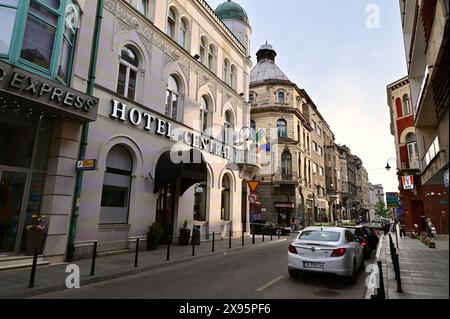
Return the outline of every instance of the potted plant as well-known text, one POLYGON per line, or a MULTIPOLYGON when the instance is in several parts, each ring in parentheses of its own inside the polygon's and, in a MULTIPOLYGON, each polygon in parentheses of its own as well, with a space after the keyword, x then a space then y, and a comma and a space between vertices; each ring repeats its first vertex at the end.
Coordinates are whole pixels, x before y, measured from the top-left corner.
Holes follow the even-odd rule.
POLYGON ((187 225, 188 223, 186 219, 183 224, 183 227, 180 229, 179 244, 180 245, 184 246, 189 245, 189 242, 191 230, 187 228, 187 225))
POLYGON ((157 249, 159 245, 160 239, 163 233, 163 229, 161 225, 158 223, 153 223, 149 228, 148 232, 147 233, 147 249, 150 250, 155 250, 157 249))
POLYGON ((33 215, 30 225, 26 226, 25 241, 25 255, 34 255, 35 248, 38 248, 38 255, 43 253, 44 244, 46 235, 46 219, 37 215, 33 215))

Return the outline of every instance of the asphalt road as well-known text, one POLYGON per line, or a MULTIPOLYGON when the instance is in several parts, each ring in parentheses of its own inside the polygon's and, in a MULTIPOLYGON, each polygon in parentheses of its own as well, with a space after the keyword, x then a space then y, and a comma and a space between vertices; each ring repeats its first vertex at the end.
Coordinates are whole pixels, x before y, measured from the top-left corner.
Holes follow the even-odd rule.
MULTIPOLYGON (((297 279, 291 279, 287 271, 287 247, 290 240, 270 243, 262 247, 250 247, 203 259, 105 282, 94 284, 76 289, 61 291, 38 296, 35 298, 116 299, 114 298, 126 299, 243 299, 309 299, 328 298, 361 299, 365 298, 366 290, 365 281, 367 274, 361 270, 357 285, 352 285, 344 279, 332 275, 314 274, 306 274, 297 279)), ((367 265, 373 261, 366 261, 367 265)))

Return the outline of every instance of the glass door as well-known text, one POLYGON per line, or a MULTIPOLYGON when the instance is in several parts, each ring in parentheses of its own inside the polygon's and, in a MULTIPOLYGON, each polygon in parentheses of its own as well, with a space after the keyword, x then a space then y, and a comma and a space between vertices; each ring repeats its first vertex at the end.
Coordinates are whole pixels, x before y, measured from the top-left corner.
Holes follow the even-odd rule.
POLYGON ((4 170, 0 169, 0 253, 14 253, 16 250, 16 244, 19 233, 19 223, 21 215, 25 187, 27 174, 24 172, 19 172, 4 170))

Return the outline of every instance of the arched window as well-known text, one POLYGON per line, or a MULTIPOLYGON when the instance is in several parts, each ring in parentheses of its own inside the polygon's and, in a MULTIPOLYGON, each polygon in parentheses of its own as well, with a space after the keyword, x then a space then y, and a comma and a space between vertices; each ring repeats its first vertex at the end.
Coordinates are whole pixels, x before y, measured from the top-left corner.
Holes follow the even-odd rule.
POLYGON ((403 97, 403 116, 410 114, 412 112, 410 102, 409 96, 406 93, 403 97))
POLYGON ((231 184, 230 179, 226 173, 223 177, 222 182, 221 203, 221 220, 228 221, 230 220, 230 216, 231 196, 231 184))
POLYGON ((122 49, 121 54, 119 69, 118 81, 117 88, 117 93, 125 97, 130 99, 134 99, 136 91, 138 69, 139 67, 139 62, 138 58, 136 54, 130 47, 127 46, 122 49))
POLYGON ((208 68, 212 71, 214 67, 214 61, 215 53, 215 49, 213 44, 211 44, 209 45, 208 56, 208 68))
POLYGON ((285 102, 285 96, 284 92, 279 92, 277 95, 277 103, 282 104, 286 103, 285 102))
POLYGON ((229 63, 227 59, 224 60, 223 71, 223 81, 228 84, 229 84, 229 63))
POLYGON ((169 37, 173 39, 175 38, 175 33, 176 17, 175 13, 173 9, 174 8, 170 8, 168 13, 167 24, 167 28, 166 32, 169 37))
POLYGON ((416 135, 411 132, 406 135, 406 139, 408 154, 409 164, 409 168, 416 169, 420 169, 419 162, 418 148, 416 140, 416 135))
POLYGON ((200 60, 201 63, 204 64, 206 63, 206 41, 205 37, 201 37, 199 50, 200 60))
POLYGON ((120 145, 116 145, 108 153, 106 161, 106 170, 104 178, 101 203, 100 224, 128 224, 129 199, 131 190, 131 178, 133 167, 133 163, 131 155, 125 147, 120 145))
POLYGON ((237 86, 237 70, 235 65, 231 65, 230 82, 231 80, 230 86, 234 89, 236 90, 237 86))
POLYGON ((288 151, 284 151, 282 154, 281 162, 282 176, 290 178, 292 175, 292 156, 290 152, 288 151))
POLYGON ((234 130, 234 120, 233 116, 230 111, 226 111, 225 114, 224 133, 224 143, 230 145, 233 143, 232 136, 233 138, 234 130))
POLYGON ((168 82, 166 94, 166 102, 165 115, 170 118, 177 120, 178 118, 179 96, 180 96, 179 86, 178 82, 175 77, 171 75, 168 79, 168 82))
POLYGON ((187 24, 184 19, 181 19, 180 21, 178 37, 178 41, 179 45, 186 49, 186 45, 187 29, 187 24))
POLYGON ((285 120, 281 119, 277 121, 278 137, 281 138, 287 138, 287 122, 285 120))
POLYGON ((205 132, 208 127, 208 117, 209 109, 207 99, 203 96, 201 97, 200 106, 200 130, 201 128, 202 132, 205 132))

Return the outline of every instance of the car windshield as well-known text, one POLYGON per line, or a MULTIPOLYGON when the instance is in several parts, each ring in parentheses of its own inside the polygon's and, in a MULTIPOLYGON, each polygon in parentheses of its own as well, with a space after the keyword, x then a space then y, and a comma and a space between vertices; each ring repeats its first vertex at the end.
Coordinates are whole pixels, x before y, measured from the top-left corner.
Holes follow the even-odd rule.
POLYGON ((340 233, 339 232, 331 231, 311 230, 308 230, 304 231, 300 234, 299 239, 303 240, 320 241, 332 241, 336 242, 339 241, 340 237, 340 233))

